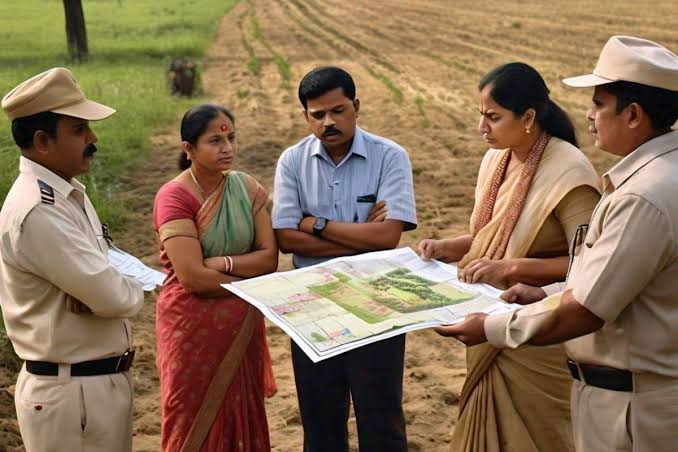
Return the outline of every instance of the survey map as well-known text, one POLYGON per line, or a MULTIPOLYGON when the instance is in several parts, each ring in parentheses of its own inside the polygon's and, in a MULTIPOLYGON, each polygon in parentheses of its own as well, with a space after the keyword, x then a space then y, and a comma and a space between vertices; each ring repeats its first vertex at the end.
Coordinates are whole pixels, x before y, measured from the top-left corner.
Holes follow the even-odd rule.
POLYGON ((223 286, 257 307, 264 315, 290 335, 315 363, 360 346, 413 330, 461 321, 467 313, 513 309, 498 299, 499 291, 488 286, 478 284, 468 285, 457 280, 456 267, 436 261, 423 262, 410 248, 378 252, 336 259, 314 266, 282 273, 276 273, 223 286))

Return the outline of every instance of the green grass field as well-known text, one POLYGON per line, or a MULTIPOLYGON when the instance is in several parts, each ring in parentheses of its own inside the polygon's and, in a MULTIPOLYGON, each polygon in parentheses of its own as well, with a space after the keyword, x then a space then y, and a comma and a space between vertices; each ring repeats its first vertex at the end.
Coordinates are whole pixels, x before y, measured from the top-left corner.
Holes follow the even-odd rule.
POLYGON ((370 324, 379 323, 387 318, 362 308, 362 306, 370 302, 370 299, 362 292, 340 281, 307 287, 308 289, 317 294, 332 301, 357 317, 370 324))
MULTIPOLYGON (((92 124, 99 139, 97 153, 90 174, 78 178, 88 186, 88 192, 102 220, 110 225, 115 235, 123 228, 128 212, 114 194, 125 189, 119 182, 120 176, 147 162, 151 145, 149 139, 152 134, 173 124, 186 109, 201 101, 170 96, 166 81, 166 73, 169 62, 178 57, 188 57, 199 61, 204 55, 215 34, 219 21, 238 0, 83 0, 91 58, 87 62, 76 64, 70 62, 67 53, 63 4, 61 0, 24 0, 20 2, 0 2, 0 40, 3 46, 0 55, 0 97, 22 81, 51 67, 62 66, 71 69, 88 97, 116 108, 119 112, 105 121, 92 124)), ((4 113, 0 113, 0 203, 4 202, 7 193, 18 172, 19 151, 12 140, 10 125, 4 113)), ((4 332, 0 315, 0 335, 4 332)))
POLYGON ((476 296, 470 293, 459 290, 449 285, 445 284, 437 284, 430 287, 431 290, 446 297, 453 299, 458 303, 472 299, 476 296))
MULTIPOLYGON (((166 82, 166 70, 171 60, 180 57, 189 57, 198 60, 203 56, 216 31, 219 21, 238 0, 83 0, 91 58, 86 63, 74 64, 68 60, 66 43, 63 4, 61 0, 24 0, 20 2, 0 2, 0 41, 4 44, 0 56, 0 97, 26 78, 55 66, 65 66, 73 71, 88 97, 116 108, 119 112, 111 118, 94 124, 93 128, 99 137, 98 152, 90 175, 80 178, 88 187, 88 192, 103 221, 108 222, 115 232, 124 227, 125 207, 115 202, 114 193, 125 188, 119 185, 119 176, 143 163, 150 153, 150 136, 161 128, 169 126, 189 107, 200 101, 196 99, 182 99, 170 96, 166 82)), ((1 113, 0 118, 0 203, 4 199, 17 173, 19 151, 12 141, 9 120, 1 113)))
POLYGON ((390 287, 385 292, 411 305, 416 305, 422 302, 421 298, 414 293, 399 289, 395 287, 390 287))

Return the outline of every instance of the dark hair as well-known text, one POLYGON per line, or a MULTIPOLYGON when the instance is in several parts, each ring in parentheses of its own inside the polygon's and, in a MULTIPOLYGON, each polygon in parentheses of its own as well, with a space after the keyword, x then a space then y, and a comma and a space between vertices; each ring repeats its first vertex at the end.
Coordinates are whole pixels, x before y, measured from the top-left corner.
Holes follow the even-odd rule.
POLYGON ((492 86, 490 95, 499 105, 511 111, 517 116, 524 114, 530 107, 536 111, 536 121, 542 129, 551 135, 564 140, 578 147, 574 126, 567 113, 562 110, 556 103, 549 98, 549 90, 541 75, 534 68, 524 63, 514 62, 499 66, 491 71, 482 78, 479 84, 479 90, 483 89, 488 85, 492 86))
POLYGON ((19 148, 24 149, 30 149, 33 145, 34 134, 38 131, 43 131, 53 138, 56 138, 58 121, 63 115, 48 111, 39 113, 24 117, 17 118, 12 121, 11 127, 13 139, 19 148))
MULTIPOLYGON (((199 105, 188 110, 183 117, 180 125, 181 140, 189 143, 195 145, 198 139, 205 131, 209 123, 221 114, 225 115, 235 125, 235 118, 233 114, 223 106, 208 103, 199 105)), ((179 168, 183 170, 188 169, 191 165, 191 161, 187 158, 186 153, 182 151, 179 160, 179 168)))
POLYGON ((300 83, 298 91, 298 96, 305 110, 306 109, 308 100, 317 98, 330 91, 337 88, 341 88, 345 97, 353 101, 355 97, 356 90, 354 82, 350 74, 341 68, 332 66, 317 67, 304 76, 300 83))
POLYGON ((612 95, 616 97, 616 113, 619 114, 628 106, 633 103, 638 103, 649 117, 652 125, 655 130, 660 130, 670 128, 678 119, 678 91, 674 91, 627 81, 619 81, 599 86, 612 95))

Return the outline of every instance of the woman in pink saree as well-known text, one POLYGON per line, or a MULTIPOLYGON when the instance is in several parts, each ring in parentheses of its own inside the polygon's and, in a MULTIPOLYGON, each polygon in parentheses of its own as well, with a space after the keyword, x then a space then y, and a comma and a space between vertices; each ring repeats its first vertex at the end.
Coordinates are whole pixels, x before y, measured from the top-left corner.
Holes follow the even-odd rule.
POLYGON ((264 319, 255 308, 222 288, 221 284, 273 272, 277 267, 278 250, 265 204, 268 197, 264 188, 248 175, 231 169, 236 148, 234 116, 222 107, 206 104, 190 109, 182 119, 181 130, 183 152, 180 167, 185 171, 162 187, 156 195, 154 207, 154 224, 160 247, 160 259, 168 274, 157 301, 157 365, 160 375, 162 411, 162 451, 198 452, 269 451, 270 447, 264 400, 276 391, 266 339, 264 319))

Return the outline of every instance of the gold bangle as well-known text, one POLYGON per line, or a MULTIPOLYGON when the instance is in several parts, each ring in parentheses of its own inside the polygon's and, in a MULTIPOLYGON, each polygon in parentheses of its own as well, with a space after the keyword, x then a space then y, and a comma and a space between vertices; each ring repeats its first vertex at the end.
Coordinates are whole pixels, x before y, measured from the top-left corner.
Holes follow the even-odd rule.
POLYGON ((229 264, 229 268, 228 273, 232 273, 233 271, 233 260, 231 256, 226 256, 226 257, 228 260, 229 264))
POLYGON ((230 269, 230 264, 227 256, 224 256, 223 259, 225 264, 224 273, 229 273, 230 269))

